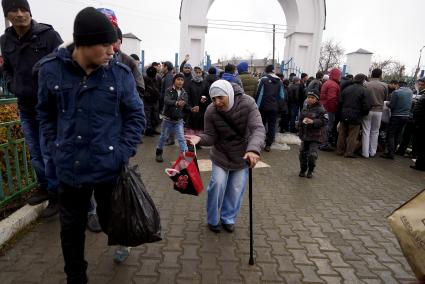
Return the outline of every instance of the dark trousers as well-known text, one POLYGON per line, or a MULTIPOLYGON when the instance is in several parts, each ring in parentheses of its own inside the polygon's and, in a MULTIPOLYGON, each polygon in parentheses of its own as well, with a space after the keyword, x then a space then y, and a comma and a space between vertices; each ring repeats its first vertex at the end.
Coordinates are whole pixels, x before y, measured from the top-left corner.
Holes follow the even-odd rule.
POLYGON ((144 108, 146 120, 146 131, 153 131, 158 124, 156 110, 157 112, 157 107, 155 103, 144 103, 144 108))
POLYGON ((425 170, 425 129, 421 128, 416 128, 415 130, 414 137, 416 148, 417 153, 416 162, 415 164, 418 169, 425 170))
POLYGON ((408 120, 408 117, 396 116, 392 117, 391 117, 388 125, 387 132, 386 145, 388 154, 393 155, 398 144, 402 131, 408 120))
POLYGON ((396 152, 399 154, 404 155, 410 143, 412 146, 412 157, 416 157, 416 146, 413 138, 414 134, 415 127, 414 122, 413 120, 408 120, 404 128, 400 144, 396 152))
POLYGON ((112 183, 98 184, 76 188, 61 183, 59 189, 59 197, 61 232, 61 242, 65 265, 65 272, 67 276, 67 283, 73 283, 77 284, 83 283, 87 283, 88 279, 86 273, 88 264, 84 257, 85 237, 85 233, 87 221, 87 214, 93 190, 97 205, 97 212, 100 224, 104 233, 108 232, 108 228, 111 211, 111 197, 112 191, 115 186, 115 182, 112 183))
POLYGON ((296 121, 298 117, 299 113, 299 108, 298 104, 293 104, 289 105, 289 131, 293 133, 295 133, 297 132, 296 125, 296 121))
POLYGON ((290 121, 288 112, 284 111, 285 112, 280 112, 280 117, 279 124, 280 132, 285 132, 289 131, 289 121, 290 121))
POLYGON ((318 151, 319 143, 315 141, 303 141, 301 145, 299 157, 301 170, 304 172, 308 169, 309 171, 313 172, 314 169, 316 165, 316 162, 318 158, 318 151))
POLYGON ((358 137, 360 132, 360 125, 356 125, 347 123, 345 122, 341 122, 340 124, 337 145, 337 154, 341 154, 339 155, 345 154, 345 156, 353 156, 355 151, 358 149, 359 145, 358 137))
POLYGON ((276 129, 277 115, 277 111, 272 110, 274 111, 260 111, 262 119, 263 124, 267 131, 266 136, 266 146, 270 146, 273 144, 275 137, 276 129))

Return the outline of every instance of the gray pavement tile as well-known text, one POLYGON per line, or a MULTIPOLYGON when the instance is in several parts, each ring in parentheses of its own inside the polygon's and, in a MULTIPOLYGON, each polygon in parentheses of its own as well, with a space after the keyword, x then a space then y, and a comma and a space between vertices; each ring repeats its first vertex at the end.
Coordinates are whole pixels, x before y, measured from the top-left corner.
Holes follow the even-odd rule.
MULTIPOLYGON (((291 151, 263 153, 262 160, 272 167, 254 170, 254 250, 256 263, 253 267, 249 265, 248 203, 246 194, 236 226, 236 231, 232 234, 223 231, 219 234, 211 233, 206 226, 205 193, 198 197, 182 195, 174 191, 163 170, 168 165, 154 162, 155 139, 145 138, 134 160, 140 167, 146 186, 157 206, 161 216, 163 231, 163 241, 133 248, 130 256, 124 264, 117 266, 112 261, 114 247, 108 248, 106 235, 86 232, 86 257, 89 263, 88 271, 91 283, 247 283, 408 283, 414 277, 386 220, 390 212, 423 188, 421 174, 409 169, 408 159, 397 159, 391 163, 377 159, 360 159, 348 160, 331 153, 321 152, 315 177, 311 180, 298 178, 298 147, 293 147, 291 151)), ((0 257, 0 283, 65 283, 59 235, 60 228, 57 216, 39 224, 0 257)), ((173 161, 177 155, 177 147, 167 147, 164 154, 166 160, 173 161)), ((208 159, 208 149, 197 152, 200 159, 208 159)), ((211 173, 202 171, 201 175, 206 186, 211 173)))

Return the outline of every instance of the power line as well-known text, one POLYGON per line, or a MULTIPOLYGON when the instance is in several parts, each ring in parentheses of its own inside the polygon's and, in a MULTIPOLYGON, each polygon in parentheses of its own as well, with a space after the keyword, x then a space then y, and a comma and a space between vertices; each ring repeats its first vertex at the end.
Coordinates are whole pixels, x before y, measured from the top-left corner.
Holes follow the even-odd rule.
MULTIPOLYGON (((240 31, 251 32, 268 33, 273 33, 273 31, 264 31, 248 29, 242 29, 230 28, 216 27, 212 26, 208 26, 208 28, 213 29, 229 30, 234 31, 240 31)), ((275 32, 275 34, 286 34, 283 32, 275 32)))
MULTIPOLYGON (((208 23, 214 25, 219 26, 232 27, 243 28, 247 28, 264 29, 268 29, 272 30, 274 28, 272 27, 266 27, 247 25, 241 24, 243 25, 233 24, 216 23, 212 23, 210 22, 208 23)), ((287 31, 290 29, 284 28, 277 28, 274 30, 283 31, 287 31)))
MULTIPOLYGON (((226 22, 240 23, 255 24, 269 25, 273 26, 273 24, 269 23, 256 22, 242 21, 227 20, 219 19, 209 19, 209 21, 213 21, 226 22)), ((274 24, 277 26, 291 27, 295 27, 294 26, 278 24, 274 24)))

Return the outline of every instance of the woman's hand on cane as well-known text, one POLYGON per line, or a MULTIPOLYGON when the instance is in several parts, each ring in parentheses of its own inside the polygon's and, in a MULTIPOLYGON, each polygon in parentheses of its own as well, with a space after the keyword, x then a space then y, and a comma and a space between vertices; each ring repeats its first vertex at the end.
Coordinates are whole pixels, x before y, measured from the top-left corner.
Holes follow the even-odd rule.
POLYGON ((260 156, 254 152, 248 152, 244 155, 243 159, 245 159, 249 165, 250 168, 254 168, 256 164, 257 164, 260 159, 260 156))

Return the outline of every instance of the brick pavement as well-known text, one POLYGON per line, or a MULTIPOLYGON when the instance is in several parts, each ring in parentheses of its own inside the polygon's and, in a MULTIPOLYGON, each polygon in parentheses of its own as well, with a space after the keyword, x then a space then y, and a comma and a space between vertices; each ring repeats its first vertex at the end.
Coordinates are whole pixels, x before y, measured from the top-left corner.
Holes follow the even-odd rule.
MULTIPOLYGON (((330 153, 321 153, 315 177, 311 180, 298 177, 297 146, 286 152, 274 151, 263 154, 263 161, 272 167, 254 170, 255 266, 248 266, 249 246, 247 197, 244 202, 235 232, 231 234, 224 232, 216 235, 207 229, 205 218, 205 194, 199 197, 181 195, 173 190, 163 170, 168 164, 154 163, 154 138, 146 138, 135 160, 140 164, 143 178, 161 214, 164 241, 133 248, 128 260, 119 266, 112 263, 113 249, 106 246, 106 237, 102 234, 87 233, 86 246, 86 257, 89 263, 89 276, 92 283, 326 283, 407 283, 415 278, 401 252, 398 244, 387 224, 386 217, 391 211, 424 187, 424 175, 409 168, 409 160, 401 158, 391 161, 380 159, 345 159, 330 153)), ((59 237, 59 220, 55 217, 38 225, 0 258, 0 283, 65 283, 59 237)), ((174 146, 165 150, 165 160, 171 162, 177 150, 174 146)), ((207 158, 208 149, 199 152, 200 158, 207 158)), ((202 173, 204 183, 208 183, 209 173, 202 173)))

